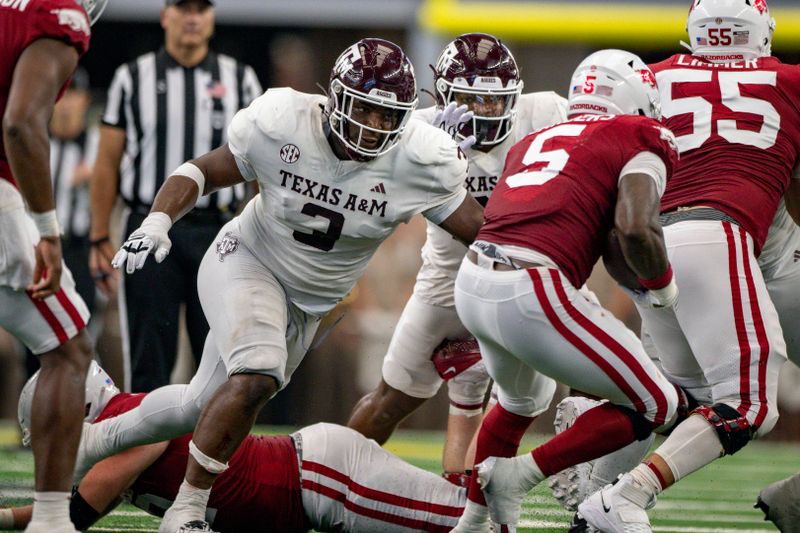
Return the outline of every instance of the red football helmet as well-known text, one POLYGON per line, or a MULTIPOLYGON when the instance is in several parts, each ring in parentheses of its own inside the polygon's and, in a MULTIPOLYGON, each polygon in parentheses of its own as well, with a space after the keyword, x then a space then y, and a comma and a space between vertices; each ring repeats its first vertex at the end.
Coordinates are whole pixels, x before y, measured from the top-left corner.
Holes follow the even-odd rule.
POLYGON ((344 145, 349 155, 356 160, 369 160, 387 153, 396 145, 418 101, 415 77, 412 64, 399 46, 389 41, 376 38, 367 38, 359 41, 344 51, 337 60, 330 76, 330 89, 327 110, 331 131, 344 145), (376 111, 382 115, 380 128, 363 123, 362 115, 376 111))
POLYGON ((445 47, 433 68, 437 105, 443 107, 454 101, 460 105, 467 104, 474 113, 472 121, 466 123, 457 134, 459 140, 475 134, 478 146, 490 146, 502 142, 510 134, 516 112, 515 108, 523 86, 515 59, 507 47, 493 36, 481 33, 469 33, 457 37, 445 47))

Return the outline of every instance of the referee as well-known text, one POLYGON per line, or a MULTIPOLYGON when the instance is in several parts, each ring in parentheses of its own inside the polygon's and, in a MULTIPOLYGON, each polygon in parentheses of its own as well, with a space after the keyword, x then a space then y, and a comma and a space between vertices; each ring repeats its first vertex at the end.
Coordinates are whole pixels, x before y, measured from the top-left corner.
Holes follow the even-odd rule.
MULTIPOLYGON (((154 196, 167 176, 184 161, 197 157, 226 142, 226 126, 238 111, 263 92, 252 68, 208 49, 214 27, 214 9, 212 0, 168 0, 160 15, 166 44, 160 50, 143 55, 117 69, 108 94, 91 189, 90 267, 97 284, 106 294, 114 291, 115 275, 110 263, 116 251, 109 239, 109 222, 116 196, 120 194, 126 206, 121 233, 126 236, 137 229, 149 211, 154 196)), ((192 212, 174 225, 171 233, 173 249, 162 265, 149 264, 135 276, 121 275, 119 301, 123 354, 126 364, 125 391, 148 392, 167 383, 176 358, 179 309, 185 303, 187 328, 194 358, 199 363, 208 327, 197 296, 196 275, 202 257, 223 224, 232 217, 245 195, 244 186, 238 186, 202 198, 192 212)))

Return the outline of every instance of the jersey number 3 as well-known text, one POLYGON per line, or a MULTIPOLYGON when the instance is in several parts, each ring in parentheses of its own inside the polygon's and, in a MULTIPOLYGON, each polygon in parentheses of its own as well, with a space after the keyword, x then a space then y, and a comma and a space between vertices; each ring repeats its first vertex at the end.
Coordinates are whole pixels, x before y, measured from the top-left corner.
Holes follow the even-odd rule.
POLYGON ((319 205, 311 203, 305 203, 301 211, 302 213, 311 217, 323 217, 329 220, 328 228, 325 232, 314 230, 310 233, 306 233, 298 231, 293 231, 293 236, 295 240, 323 251, 329 251, 334 247, 335 243, 341 235, 345 219, 343 214, 331 210, 319 205))

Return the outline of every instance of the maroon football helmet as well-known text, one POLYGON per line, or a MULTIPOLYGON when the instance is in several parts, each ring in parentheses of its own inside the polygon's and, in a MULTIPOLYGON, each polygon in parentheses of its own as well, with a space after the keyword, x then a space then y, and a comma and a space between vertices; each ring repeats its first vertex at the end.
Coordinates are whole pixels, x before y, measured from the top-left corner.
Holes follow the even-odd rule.
POLYGON ((515 108, 523 87, 516 61, 508 48, 493 36, 481 33, 467 33, 456 38, 445 47, 433 68, 437 105, 443 107, 454 101, 458 104, 467 104, 474 113, 473 119, 462 126, 457 135, 460 140, 472 135, 476 135, 478 147, 498 144, 507 138, 511 131, 516 112, 515 108))
POLYGON ((414 71, 411 63, 401 48, 392 42, 376 38, 367 38, 359 41, 344 51, 337 60, 330 76, 330 89, 327 110, 331 131, 344 145, 350 156, 357 160, 368 160, 387 153, 396 145, 418 101, 414 71), (376 109, 382 116, 381 127, 370 126, 359 121, 359 117, 376 109))

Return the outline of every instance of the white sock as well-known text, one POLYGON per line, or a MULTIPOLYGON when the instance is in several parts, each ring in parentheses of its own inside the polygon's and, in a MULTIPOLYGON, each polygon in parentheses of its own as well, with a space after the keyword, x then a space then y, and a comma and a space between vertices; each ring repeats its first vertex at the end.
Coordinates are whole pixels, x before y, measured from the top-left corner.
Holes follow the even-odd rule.
POLYGON ((670 435, 654 453, 664 459, 672 472, 676 482, 695 471, 712 462, 723 455, 723 449, 716 430, 706 419, 698 415, 692 415, 676 427, 670 435))
POLYGON ((70 492, 34 492, 34 502, 31 522, 36 522, 47 523, 56 525, 70 523, 69 507, 70 497, 70 492))
POLYGON ((191 520, 205 520, 206 509, 211 489, 200 489, 190 484, 184 479, 181 485, 171 508, 172 510, 182 512, 187 511, 192 515, 191 520))
POLYGON ((545 479, 546 477, 538 466, 533 457, 532 453, 527 453, 511 459, 515 468, 520 473, 522 478, 528 485, 528 491, 545 479))
POLYGON ((656 475, 647 464, 642 463, 637 466, 631 471, 631 475, 638 485, 643 491, 647 497, 647 502, 651 497, 656 496, 662 492, 663 488, 657 476, 656 475))

